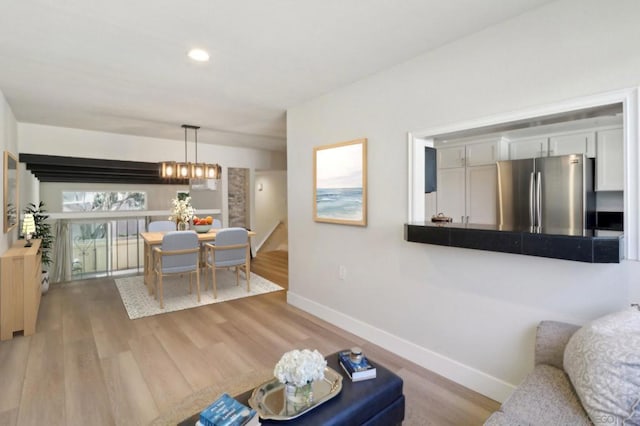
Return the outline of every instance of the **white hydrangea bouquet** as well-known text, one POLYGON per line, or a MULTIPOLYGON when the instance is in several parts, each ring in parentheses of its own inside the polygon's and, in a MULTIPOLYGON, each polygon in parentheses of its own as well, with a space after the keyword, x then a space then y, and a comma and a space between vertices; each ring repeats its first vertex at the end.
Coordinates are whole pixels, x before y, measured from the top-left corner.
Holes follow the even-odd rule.
POLYGON ((171 200, 172 205, 170 220, 174 221, 178 223, 188 223, 191 219, 195 213, 195 209, 190 205, 191 197, 186 197, 182 199, 175 198, 171 200))
POLYGON ((281 383, 293 385, 297 387, 302 387, 314 381, 323 379, 325 370, 327 363, 324 357, 316 350, 302 349, 304 350, 293 350, 284 354, 276 365, 274 371, 274 375, 281 383))

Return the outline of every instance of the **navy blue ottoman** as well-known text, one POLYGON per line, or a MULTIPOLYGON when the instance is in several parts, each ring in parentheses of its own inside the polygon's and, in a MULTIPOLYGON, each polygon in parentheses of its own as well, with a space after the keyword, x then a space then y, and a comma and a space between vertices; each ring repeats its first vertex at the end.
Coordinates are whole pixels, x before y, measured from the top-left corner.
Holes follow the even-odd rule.
POLYGON ((401 378, 372 359, 371 363, 376 366, 376 379, 352 382, 338 363, 338 356, 336 352, 326 357, 328 366, 343 375, 342 390, 340 394, 316 408, 295 419, 287 421, 261 420, 262 425, 280 425, 284 426, 303 425, 352 426, 356 425, 381 426, 400 425, 404 419, 405 409, 405 401, 403 393, 403 382, 401 378))
MULTIPOLYGON (((338 363, 338 356, 335 352, 326 357, 328 366, 332 368, 343 376, 342 389, 341 393, 312 410, 292 420, 284 421, 266 420, 260 419, 262 425, 279 425, 283 426, 298 425, 312 426, 316 425, 339 426, 355 426, 359 425, 374 426, 387 426, 400 425, 404 419, 405 411, 405 399, 403 393, 403 382, 401 378, 372 359, 371 364, 376 366, 376 378, 357 382, 352 382, 338 363)), ((194 426, 200 417, 198 413, 180 423, 179 426, 194 426)), ((241 403, 246 404, 253 390, 234 396, 241 403)))

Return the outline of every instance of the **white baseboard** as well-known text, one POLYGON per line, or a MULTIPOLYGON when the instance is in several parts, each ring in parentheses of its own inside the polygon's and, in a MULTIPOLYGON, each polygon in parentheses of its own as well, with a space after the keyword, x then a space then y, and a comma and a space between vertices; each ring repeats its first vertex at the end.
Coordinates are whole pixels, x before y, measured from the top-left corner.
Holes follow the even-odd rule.
POLYGON ((425 368, 497 401, 502 402, 513 392, 515 386, 481 371, 389 333, 366 323, 289 291, 287 295, 287 302, 294 306, 310 313, 328 322, 365 339, 425 368))

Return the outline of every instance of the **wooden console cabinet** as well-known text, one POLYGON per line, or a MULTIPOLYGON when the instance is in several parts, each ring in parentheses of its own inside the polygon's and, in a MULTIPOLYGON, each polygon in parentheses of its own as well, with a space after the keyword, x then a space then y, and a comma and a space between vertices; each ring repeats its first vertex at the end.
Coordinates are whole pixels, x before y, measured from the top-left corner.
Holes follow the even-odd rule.
POLYGON ((1 271, 0 282, 0 340, 11 339, 15 331, 23 331, 23 335, 30 335, 35 333, 37 318, 41 295, 40 281, 41 277, 41 265, 40 240, 32 240, 32 247, 24 247, 25 240, 17 240, 12 247, 0 257, 0 267, 1 271))

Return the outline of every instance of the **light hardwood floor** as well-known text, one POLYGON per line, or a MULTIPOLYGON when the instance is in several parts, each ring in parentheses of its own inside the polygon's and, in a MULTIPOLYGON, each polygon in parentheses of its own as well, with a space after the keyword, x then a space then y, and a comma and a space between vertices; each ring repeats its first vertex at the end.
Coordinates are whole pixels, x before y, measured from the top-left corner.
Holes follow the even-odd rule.
POLYGON ((36 334, 0 342, 0 425, 113 425, 143 425, 197 390, 244 373, 272 369, 282 353, 293 348, 315 348, 326 354, 355 345, 360 345, 371 358, 393 370, 403 378, 406 401, 406 425, 479 425, 498 407, 497 403, 432 373, 368 342, 286 304, 284 291, 129 321, 112 278, 53 287, 42 299, 36 334))
POLYGON ((280 223, 273 232, 267 239, 261 247, 256 256, 252 261, 251 266, 252 271, 282 286, 283 288, 288 289, 288 229, 286 223, 280 223))
POLYGON ((256 273, 281 286, 286 289, 288 289, 288 252, 281 250, 275 250, 273 251, 260 251, 257 255, 251 262, 251 270, 256 273))
POLYGON ((288 226, 286 222, 281 222, 273 231, 262 245, 259 252, 280 251, 288 251, 288 226))

